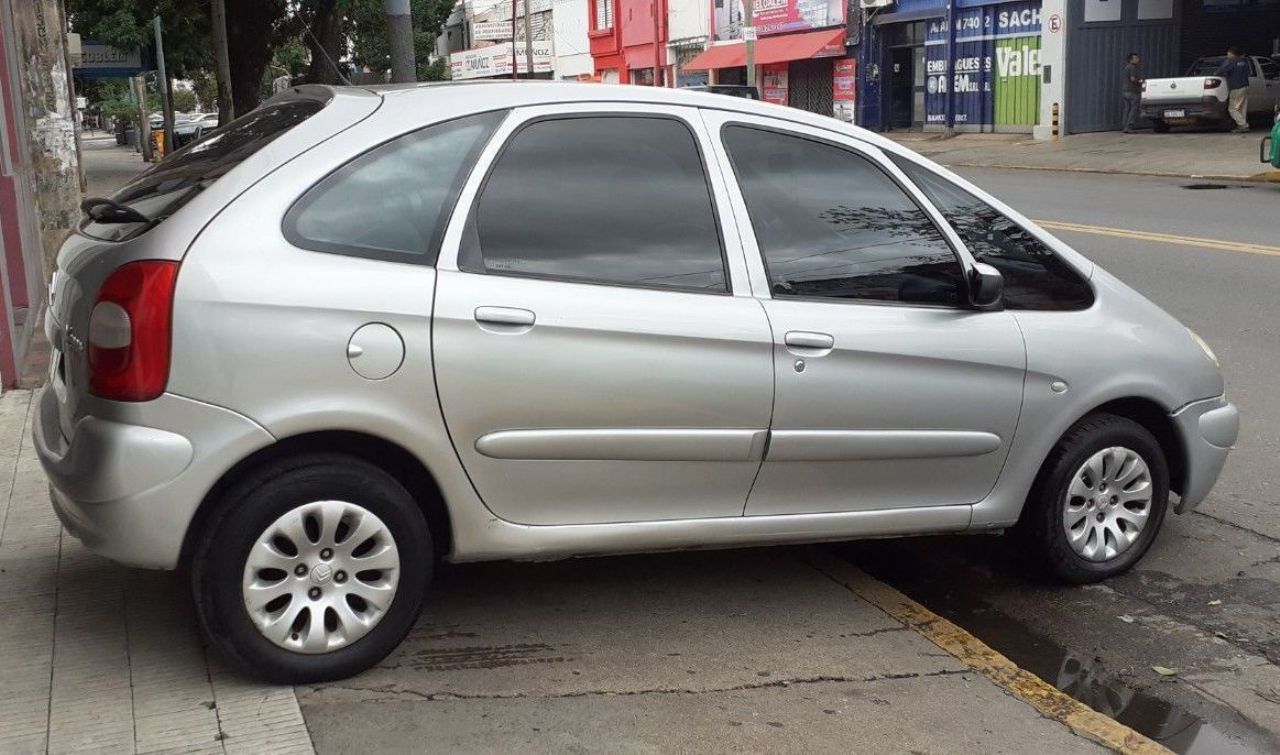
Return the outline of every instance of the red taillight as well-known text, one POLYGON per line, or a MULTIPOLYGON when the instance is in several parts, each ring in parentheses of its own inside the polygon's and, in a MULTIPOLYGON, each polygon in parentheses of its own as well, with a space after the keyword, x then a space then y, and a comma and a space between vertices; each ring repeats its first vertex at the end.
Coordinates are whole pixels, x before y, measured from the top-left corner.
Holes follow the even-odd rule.
POLYGON ((146 260, 125 264, 112 273, 102 285, 91 314, 88 337, 89 387, 93 394, 106 399, 121 401, 147 401, 159 397, 166 387, 170 364, 172 303, 179 263, 170 261, 146 260))
POLYGON ((1221 85, 1221 80, 1216 78, 1206 78, 1203 85, 1205 90, 1210 90, 1215 89, 1221 85))

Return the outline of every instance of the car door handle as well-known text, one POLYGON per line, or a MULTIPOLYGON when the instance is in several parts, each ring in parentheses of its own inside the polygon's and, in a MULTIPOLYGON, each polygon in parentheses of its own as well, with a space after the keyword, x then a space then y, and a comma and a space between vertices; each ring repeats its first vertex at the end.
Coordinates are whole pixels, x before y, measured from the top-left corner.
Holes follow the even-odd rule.
POLYGON ((528 328, 534 325, 536 317, 534 312, 528 310, 517 308, 489 306, 476 307, 474 317, 477 322, 483 324, 521 328, 528 328))
POLYGON ((821 355, 813 352, 820 352, 824 353, 834 348, 834 338, 831 334, 805 331, 790 331, 785 334, 784 342, 789 349, 798 353, 802 352, 806 355, 821 355))

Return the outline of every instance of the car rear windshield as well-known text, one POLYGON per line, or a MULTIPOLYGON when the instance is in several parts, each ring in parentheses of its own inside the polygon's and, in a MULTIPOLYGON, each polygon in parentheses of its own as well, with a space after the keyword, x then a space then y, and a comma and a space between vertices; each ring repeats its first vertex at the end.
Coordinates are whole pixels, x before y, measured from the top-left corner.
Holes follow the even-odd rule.
POLYGON ((1207 76, 1215 74, 1224 62, 1225 58, 1219 57, 1214 58, 1203 58, 1195 62, 1188 74, 1190 76, 1207 76))
POLYGON ((271 142, 324 107, 325 102, 313 99, 296 99, 265 105, 234 121, 211 135, 176 152, 142 174, 112 195, 111 199, 134 210, 146 218, 148 222, 100 222, 86 216, 80 231, 91 237, 113 241, 123 240, 139 235, 170 216, 201 191, 271 142))

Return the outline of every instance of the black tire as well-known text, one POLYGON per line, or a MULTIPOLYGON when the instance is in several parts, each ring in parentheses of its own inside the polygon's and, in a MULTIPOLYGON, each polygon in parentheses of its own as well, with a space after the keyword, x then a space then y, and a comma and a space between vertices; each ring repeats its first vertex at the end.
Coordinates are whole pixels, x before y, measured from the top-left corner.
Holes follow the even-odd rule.
POLYGON ((1156 119, 1152 119, 1153 132, 1162 134, 1170 131, 1170 125, 1167 121, 1156 119))
POLYGON ((382 660, 402 641, 419 615, 433 568, 432 541, 425 517, 405 488, 386 472, 363 460, 341 454, 315 453, 283 459, 255 472, 231 488, 219 501, 195 549, 191 572, 198 619, 209 642, 242 674, 273 683, 300 684, 342 679, 364 671, 382 660), (383 618, 366 635, 332 652, 307 655, 277 646, 261 634, 246 610, 241 594, 242 576, 248 553, 261 533, 279 517, 301 504, 325 500, 343 500, 361 506, 381 519, 393 536, 400 558, 400 573, 395 595, 383 618))
POLYGON ((1074 584, 1094 583, 1125 572, 1140 560, 1154 541, 1161 527, 1168 507, 1169 475, 1167 460, 1157 440, 1146 428, 1129 419, 1104 413, 1095 413, 1084 418, 1065 433, 1050 453, 1036 479, 1015 532, 1021 544, 1048 575, 1061 581, 1074 584), (1149 521, 1130 547, 1109 560, 1098 562, 1088 560, 1071 549, 1062 521, 1071 477, 1094 453, 1113 446, 1125 447, 1139 454, 1148 466, 1153 489, 1149 521))

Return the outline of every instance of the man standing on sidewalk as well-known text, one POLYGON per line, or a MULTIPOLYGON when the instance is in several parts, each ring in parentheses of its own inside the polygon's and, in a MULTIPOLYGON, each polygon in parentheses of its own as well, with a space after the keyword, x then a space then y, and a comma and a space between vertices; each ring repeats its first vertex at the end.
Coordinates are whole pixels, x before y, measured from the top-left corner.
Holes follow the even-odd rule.
POLYGON ((1226 79, 1229 91, 1228 112, 1236 124, 1235 133, 1247 133, 1249 129, 1247 118, 1250 69, 1250 62, 1241 55, 1238 47, 1232 46, 1227 50, 1227 58, 1214 74, 1226 79))
POLYGON ((1132 133, 1135 127, 1140 109, 1142 86, 1142 75, 1139 55, 1135 52, 1128 55, 1122 87, 1122 131, 1127 134, 1132 133))

